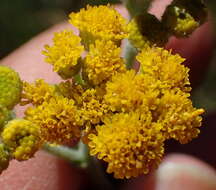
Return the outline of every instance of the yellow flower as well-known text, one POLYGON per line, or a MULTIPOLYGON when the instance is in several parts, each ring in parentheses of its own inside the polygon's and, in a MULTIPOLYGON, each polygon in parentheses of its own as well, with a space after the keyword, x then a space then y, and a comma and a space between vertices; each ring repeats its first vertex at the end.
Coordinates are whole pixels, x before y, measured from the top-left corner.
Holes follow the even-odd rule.
POLYGON ((17 72, 16 72, 12 69, 8 67, 0 65, 0 105, 7 107, 8 109, 12 109, 15 105, 19 103, 21 96, 22 87, 22 83, 19 76, 17 72))
POLYGON ((84 61, 84 65, 83 69, 84 75, 91 84, 96 85, 107 82, 111 77, 117 73, 121 72, 125 72, 126 68, 122 58, 120 57, 121 49, 116 46, 112 41, 100 41, 96 40, 95 45, 93 44, 90 45, 90 50, 86 57, 84 61))
POLYGON ((80 35, 82 39, 82 41, 85 45, 88 50, 89 45, 95 42, 96 39, 103 40, 111 40, 117 43, 118 45, 120 40, 127 37, 126 30, 126 21, 114 8, 109 5, 105 6, 103 5, 97 6, 93 6, 93 7, 89 5, 88 4, 86 9, 81 9, 80 12, 76 13, 71 13, 69 22, 75 26, 80 30, 80 35))
POLYGON ((171 54, 171 52, 161 48, 152 47, 154 48, 148 48, 139 53, 136 58, 141 64, 141 72, 145 75, 149 75, 162 82, 165 89, 166 88, 178 88, 182 90, 183 91, 190 91, 191 88, 188 86, 190 85, 188 72, 190 72, 188 68, 181 64, 185 59, 180 57, 178 54, 174 55, 171 54))
POLYGON ((2 133, 2 139, 5 145, 9 147, 12 152, 12 156, 16 159, 20 161, 27 160, 34 156, 35 152, 40 148, 42 141, 41 142, 41 137, 40 128, 36 125, 30 121, 22 119, 14 119, 7 123, 2 133))
POLYGON ((35 123, 40 126, 43 139, 51 143, 56 143, 58 144, 71 142, 73 140, 80 137, 81 135, 81 130, 80 126, 82 125, 80 118, 79 111, 78 113, 77 108, 74 104, 74 101, 67 98, 64 98, 60 96, 56 96, 55 98, 50 98, 49 102, 45 102, 35 108, 28 108, 25 113, 26 117, 26 119, 31 121, 35 123))
POLYGON ((152 169, 158 166, 160 162, 164 152, 163 144, 164 140, 163 136, 159 133, 161 126, 155 123, 151 123, 151 118, 146 117, 147 115, 143 114, 142 116, 134 112, 129 114, 114 114, 111 118, 107 118, 104 122, 105 124, 100 126, 96 126, 97 134, 93 134, 89 135, 90 143, 88 144, 90 148, 90 155, 97 155, 98 158, 103 160, 108 163, 107 173, 113 173, 115 178, 126 178, 135 177, 139 175, 148 173, 152 169))
POLYGON ((67 98, 72 99, 74 100, 76 105, 78 105, 82 104, 82 95, 84 91, 81 85, 75 83, 70 81, 64 81, 66 82, 62 82, 57 85, 56 86, 56 90, 62 95, 67 98))
MULTIPOLYGON (((188 7, 185 7, 181 5, 178 5, 176 7, 175 3, 166 8, 166 10, 162 18, 162 21, 163 23, 172 33, 178 37, 184 37, 190 35, 194 30, 198 28, 200 24, 199 21, 195 20, 195 18, 191 14, 191 10, 187 10, 188 7)), ((181 1, 179 1, 180 3, 181 4, 181 1)))
POLYGON ((187 143, 198 136, 199 132, 200 132, 198 128, 202 125, 201 124, 202 119, 200 115, 205 111, 202 109, 197 109, 192 106, 192 101, 188 98, 189 94, 180 91, 176 91, 172 90, 172 91, 167 90, 161 98, 160 101, 160 105, 159 103, 157 111, 158 117, 157 122, 161 123, 164 127, 163 126, 162 131, 166 139, 168 139, 172 138, 178 141, 183 144, 187 143))
POLYGON ((45 45, 45 49, 42 53, 46 56, 45 61, 48 63, 52 64, 54 67, 54 71, 59 73, 58 74, 64 79, 69 78, 74 75, 79 71, 80 65, 78 61, 81 56, 82 51, 83 52, 84 48, 80 43, 81 39, 78 36, 74 35, 72 31, 68 31, 64 30, 64 31, 56 33, 53 39, 53 46, 45 45))
POLYGON ((31 103, 34 105, 39 105, 43 103, 45 101, 49 101, 50 98, 55 96, 56 95, 55 88, 53 85, 50 85, 47 83, 42 79, 37 79, 35 83, 36 84, 31 84, 27 82, 24 82, 23 85, 23 91, 21 105, 23 105, 31 103))
POLYGON ((113 76, 112 80, 107 83, 106 88, 106 93, 104 97, 105 102, 111 107, 112 111, 119 111, 128 112, 132 110, 140 109, 141 107, 146 106, 150 108, 148 109, 154 109, 156 102, 158 101, 157 98, 160 92, 158 89, 160 86, 160 82, 156 80, 153 77, 145 76, 141 74, 136 75, 135 71, 134 70, 130 70, 125 73, 119 74, 113 76))
POLYGON ((102 120, 105 114, 107 114, 108 110, 108 105, 105 104, 101 98, 97 95, 97 91, 94 89, 87 89, 82 95, 82 101, 81 114, 83 121, 94 125, 100 123, 102 120))

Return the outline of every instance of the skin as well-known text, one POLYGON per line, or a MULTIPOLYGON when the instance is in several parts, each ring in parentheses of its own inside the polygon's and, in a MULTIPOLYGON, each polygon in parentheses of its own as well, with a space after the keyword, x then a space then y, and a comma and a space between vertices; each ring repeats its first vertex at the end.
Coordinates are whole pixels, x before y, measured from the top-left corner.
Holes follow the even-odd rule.
MULTIPOLYGON (((87 174, 84 171, 73 168, 70 164, 44 152, 41 151, 36 153, 35 157, 27 161, 20 163, 16 161, 12 161, 9 167, 0 177, 0 184, 1 190, 37 190, 50 189, 54 190, 81 189, 81 188, 88 189, 89 182, 87 174)), ((181 154, 173 154, 165 157, 158 170, 147 176, 131 180, 123 186, 123 189, 145 189, 149 190, 158 189, 156 190, 170 189, 170 187, 175 190, 181 189, 200 190, 211 190, 216 189, 216 174, 215 170, 205 163, 192 157, 181 154)), ((32 82, 38 78, 43 78, 50 83, 56 83, 61 79, 52 70, 51 66, 43 61, 44 58, 41 54, 44 44, 51 44, 51 40, 53 36, 53 32, 68 28, 73 29, 71 25, 62 22, 61 24, 57 25, 37 36, 3 59, 0 63, 14 68, 20 75, 23 80, 32 82)), ((174 52, 177 52, 183 56, 188 58, 186 64, 197 71, 195 72, 200 74, 207 66, 209 58, 213 48, 213 39, 210 25, 208 22, 199 29, 188 39, 179 40, 174 38, 168 43, 167 48, 172 48, 174 52), (204 42, 202 45, 200 41, 204 42)), ((160 4, 155 4, 151 11, 159 15, 162 12, 160 4)), ((16 108, 19 117, 23 115, 23 110, 19 107, 16 108)), ((118 7, 118 9, 125 14, 125 10, 118 7)), ((163 0, 163 5, 169 1, 163 0)), ((199 74, 196 78, 200 78, 199 74)))

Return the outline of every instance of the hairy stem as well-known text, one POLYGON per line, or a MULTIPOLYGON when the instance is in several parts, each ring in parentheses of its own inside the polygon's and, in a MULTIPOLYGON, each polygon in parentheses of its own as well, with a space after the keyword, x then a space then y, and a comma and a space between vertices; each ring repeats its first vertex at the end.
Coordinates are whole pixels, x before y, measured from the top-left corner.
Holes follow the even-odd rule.
POLYGON ((60 145, 56 145, 44 144, 43 149, 48 152, 54 155, 64 159, 68 161, 73 163, 76 166, 82 168, 87 168, 89 163, 89 156, 87 147, 81 142, 80 142, 77 147, 77 149, 73 149, 65 146, 60 145))

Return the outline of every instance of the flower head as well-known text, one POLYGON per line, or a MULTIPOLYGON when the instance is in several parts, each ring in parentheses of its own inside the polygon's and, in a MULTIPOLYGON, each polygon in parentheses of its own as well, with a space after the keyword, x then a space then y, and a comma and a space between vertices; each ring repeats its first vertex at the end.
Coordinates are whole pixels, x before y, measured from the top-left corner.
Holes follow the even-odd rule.
POLYGON ((64 31, 56 33, 53 39, 53 46, 45 45, 45 49, 42 53, 46 56, 45 61, 48 63, 52 64, 54 67, 54 71, 59 73, 63 78, 68 78, 72 76, 79 71, 80 64, 79 66, 78 60, 81 56, 81 52, 82 53, 84 49, 83 47, 80 43, 81 40, 79 36, 74 35, 72 31, 68 31, 64 30, 64 31))
POLYGON ((183 144, 187 143, 198 136, 199 132, 199 128, 201 124, 202 119, 200 115, 205 111, 202 109, 198 109, 194 108, 190 99, 187 97, 190 95, 181 91, 173 91, 175 90, 169 91, 167 90, 161 98, 157 109, 158 119, 157 121, 163 125, 162 131, 166 139, 168 139, 172 138, 178 141, 183 144))
POLYGON ((111 107, 112 111, 116 111, 129 112, 129 111, 138 109, 144 106, 151 107, 153 108, 157 100, 157 95, 158 97, 159 93, 158 89, 160 85, 160 82, 156 80, 152 77, 141 75, 137 75, 134 70, 130 70, 125 73, 119 74, 113 76, 112 80, 107 83, 106 88, 106 93, 104 97, 106 103, 111 107))
POLYGON ((22 83, 19 76, 17 72, 10 68, 9 67, 0 65, 0 105, 7 107, 9 109, 13 108, 17 103, 19 103, 21 96, 22 87, 22 83))
POLYGON ((30 121, 22 119, 15 119, 8 122, 3 131, 2 136, 3 141, 5 145, 9 147, 10 151, 12 151, 12 154, 14 158, 20 161, 24 160, 28 160, 29 158, 33 157, 34 153, 40 148, 41 144, 41 137, 40 130, 39 126, 30 121))
POLYGON ((178 88, 184 91, 190 91, 190 89, 189 85, 190 85, 188 72, 190 72, 188 68, 181 64, 185 59, 181 57, 177 54, 172 56, 171 52, 166 50, 162 48, 152 47, 154 48, 148 48, 139 53, 136 58, 141 64, 141 72, 146 75, 149 75, 162 82, 165 88, 178 88))
POLYGON ((76 13, 71 13, 69 22, 75 26, 80 30, 80 35, 82 39, 82 41, 88 48, 90 44, 94 43, 96 39, 103 40, 113 40, 111 41, 117 42, 127 36, 126 31, 126 20, 112 7, 108 5, 108 6, 101 5, 99 6, 93 6, 93 7, 89 5, 88 4, 86 9, 81 9, 80 12, 76 13))
POLYGON ((110 118, 108 118, 104 121, 104 125, 96 126, 97 134, 93 134, 89 135, 90 141, 89 146, 91 155, 97 155, 98 158, 108 162, 107 173, 114 173, 115 178, 128 178, 135 177, 139 175, 148 173, 150 169, 157 167, 160 162, 164 152, 163 144, 164 140, 163 136, 159 132, 161 126, 151 122, 151 119, 146 117, 147 114, 142 116, 136 113, 129 114, 117 114, 110 118))
POLYGON ((125 72, 126 69, 125 66, 123 59, 120 57, 121 49, 115 45, 112 41, 98 41, 98 40, 94 43, 96 44, 92 44, 91 43, 89 52, 86 57, 84 63, 83 71, 86 76, 88 81, 95 86, 108 81, 111 77, 117 73, 125 72))
POLYGON ((77 112, 77 108, 74 104, 74 102, 72 99, 64 98, 60 96, 58 96, 54 98, 51 98, 49 102, 45 102, 42 104, 34 108, 31 107, 27 109, 25 113, 26 117, 26 119, 35 123, 39 126, 40 126, 42 139, 51 143, 56 143, 58 144, 71 142, 74 138, 79 138, 81 135, 81 122, 79 113, 77 112))
POLYGON ((55 87, 52 85, 50 85, 47 83, 42 79, 37 79, 35 83, 36 84, 31 84, 27 82, 24 82, 23 85, 23 89, 22 100, 21 104, 23 105, 31 103, 34 105, 40 105, 45 101, 49 101, 50 98, 54 96, 55 96, 56 92, 55 87))

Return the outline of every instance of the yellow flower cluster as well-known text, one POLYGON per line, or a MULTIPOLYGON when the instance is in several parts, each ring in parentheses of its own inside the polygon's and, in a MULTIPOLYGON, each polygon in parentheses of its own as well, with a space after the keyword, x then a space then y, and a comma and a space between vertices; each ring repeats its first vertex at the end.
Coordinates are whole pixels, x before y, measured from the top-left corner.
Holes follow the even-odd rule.
POLYGON ((26 144, 33 140, 29 139, 32 133, 25 128, 25 122, 30 122, 28 126, 37 126, 39 138, 43 142, 59 144, 69 143, 75 140, 81 140, 88 145, 91 154, 108 163, 107 172, 114 173, 115 178, 128 178, 147 173, 158 166, 164 153, 164 144, 166 140, 174 139, 182 143, 187 143, 198 135, 201 124, 201 115, 205 110, 194 108, 189 98, 191 89, 188 77, 189 69, 182 65, 183 58, 157 46, 165 43, 168 37, 162 38, 163 34, 167 34, 160 21, 153 17, 138 18, 126 26, 126 21, 111 5, 93 7, 89 6, 79 12, 70 14, 70 22, 80 30, 79 36, 74 35, 71 31, 65 31, 55 34, 53 47, 46 45, 43 53, 46 57, 45 61, 53 65, 55 70, 62 78, 67 80, 51 86, 42 80, 37 80, 35 84, 24 83, 22 104, 34 104, 26 109, 24 123, 21 128, 18 121, 9 122, 2 135, 4 142, 12 147, 13 155, 19 160, 28 159, 30 154, 26 155, 26 150, 30 151, 26 144), (139 34, 133 38, 138 45, 139 54, 135 57, 140 64, 139 71, 127 70, 120 46, 121 40, 128 37, 128 32, 130 39, 131 34, 139 34), (143 24, 143 30, 148 26, 152 26, 154 30, 151 35, 149 28, 145 34, 136 24, 137 20, 143 24), (154 37, 160 32, 160 36, 154 37), (85 53, 81 54, 84 50, 85 45, 85 53))
POLYGON ((7 123, 4 130, 1 135, 3 141, 5 145, 9 147, 13 157, 18 160, 20 161, 27 160, 33 156, 36 151, 40 148, 41 144, 41 139, 40 128, 36 125, 30 121, 22 119, 14 119, 7 123))
POLYGON ((192 105, 188 91, 190 92, 188 76, 188 69, 180 64, 185 60, 177 55, 172 55, 169 51, 156 47, 154 48, 147 48, 137 55, 137 60, 141 63, 140 73, 136 74, 134 70, 130 70, 124 73, 119 73, 112 77, 112 80, 108 81, 106 87, 106 93, 104 97, 105 102, 115 114, 108 116, 103 120, 104 124, 96 126, 96 133, 88 135, 91 141, 89 142, 91 155, 97 155, 98 158, 108 162, 108 172, 114 172, 114 176, 118 178, 128 178, 146 173, 153 168, 158 165, 163 154, 163 145, 164 141, 173 138, 183 144, 188 142, 199 135, 199 128, 201 125, 201 119, 200 115, 205 111, 202 109, 195 109, 192 105), (154 147, 151 143, 154 138, 154 147), (139 147, 134 146, 139 143, 139 147))

